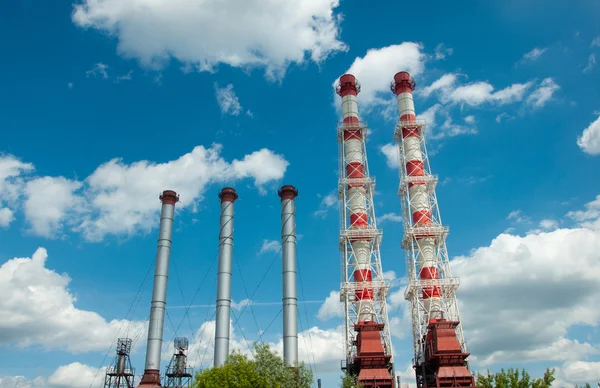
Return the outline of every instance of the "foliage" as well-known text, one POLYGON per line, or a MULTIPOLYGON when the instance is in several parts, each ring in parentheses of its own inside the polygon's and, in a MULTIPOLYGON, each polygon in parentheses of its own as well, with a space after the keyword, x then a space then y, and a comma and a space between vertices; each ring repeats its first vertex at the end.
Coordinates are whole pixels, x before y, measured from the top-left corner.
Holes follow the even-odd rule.
POLYGON ((313 381, 313 373, 304 363, 298 364, 296 368, 290 368, 286 366, 282 358, 266 344, 260 344, 254 343, 255 355, 252 361, 246 356, 235 352, 229 356, 227 362, 222 366, 203 370, 196 373, 193 388, 310 388, 313 381))
POLYGON ((341 388, 362 388, 362 385, 360 384, 356 381, 356 377, 351 375, 347 373, 345 373, 341 378, 341 388))
POLYGON ((555 379, 555 370, 547 369, 542 378, 532 380, 528 372, 524 369, 516 369, 510 368, 507 370, 502 369, 499 373, 491 374, 489 369, 486 374, 477 373, 476 378, 476 386, 480 388, 549 388, 555 379))

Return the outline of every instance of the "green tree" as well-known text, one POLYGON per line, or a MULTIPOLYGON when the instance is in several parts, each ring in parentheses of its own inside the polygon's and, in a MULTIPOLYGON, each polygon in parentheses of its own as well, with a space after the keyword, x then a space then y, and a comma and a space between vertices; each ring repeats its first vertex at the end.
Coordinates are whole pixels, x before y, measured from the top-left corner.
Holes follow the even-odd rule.
POLYGON ((510 368, 507 370, 503 369, 499 372, 492 375, 488 369, 487 374, 476 373, 476 385, 480 388, 549 388, 555 379, 555 369, 547 369, 542 378, 532 379, 529 373, 524 369, 516 369, 510 368))
POLYGON ((362 385, 360 384, 356 381, 356 377, 351 375, 347 373, 344 373, 341 377, 341 388, 362 388, 362 385))
POLYGON ((310 388, 313 381, 313 372, 303 363, 297 364, 295 368, 288 367, 280 356, 267 345, 254 343, 255 356, 253 360, 234 351, 223 366, 202 370, 196 373, 193 388, 310 388))

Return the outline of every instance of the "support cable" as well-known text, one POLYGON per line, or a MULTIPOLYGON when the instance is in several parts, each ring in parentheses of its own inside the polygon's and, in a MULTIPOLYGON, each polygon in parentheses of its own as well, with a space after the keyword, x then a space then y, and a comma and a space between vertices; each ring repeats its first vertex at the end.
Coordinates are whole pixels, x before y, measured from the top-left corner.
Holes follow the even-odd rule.
MULTIPOLYGON (((205 349, 205 352, 201 361, 200 364, 201 366, 204 362, 204 359, 208 350, 210 341, 213 339, 212 334, 209 338, 208 343, 205 349)), ((205 330, 208 325, 204 325, 204 326, 198 335, 194 342, 194 343, 199 339, 201 338, 205 330)), ((216 316, 216 309, 209 319, 208 314, 208 312, 205 321, 205 323, 211 320, 212 320, 212 318, 216 316)), ((194 362, 194 367, 197 367, 197 363, 200 355, 200 351, 198 351, 196 355, 196 358, 194 362)), ((200 339, 200 344, 201 346, 202 342, 200 339)))
MULTIPOLYGON (((257 331, 257 333, 260 337, 260 330, 256 316, 254 310, 252 306, 252 301, 250 296, 249 295, 248 291, 243 275, 239 262, 239 260, 235 260, 242 282, 246 295, 250 309, 257 331)), ((234 254, 235 252, 235 247, 234 249, 234 254)))
MULTIPOLYGON (((240 324, 238 324, 238 328, 239 328, 243 338, 245 342, 248 349, 250 349, 250 352, 254 353, 253 352, 253 347, 249 345, 249 343, 244 333, 243 329, 240 324)), ((234 319, 236 315, 233 310, 231 310, 231 314, 234 315, 234 319)))
MULTIPOLYGON (((210 321, 214 317, 216 316, 216 309, 215 309, 210 317, 209 318, 209 314, 211 310, 212 305, 208 306, 202 329, 198 334, 197 336, 194 336, 194 339, 190 348, 194 346, 195 346, 196 342, 201 338, 208 325, 205 324, 210 321)), ((217 276, 215 276, 213 286, 213 293, 211 293, 211 299, 209 300, 212 300, 212 296, 216 293, 215 292, 217 281, 217 276)), ((196 359, 194 364, 196 367, 197 361, 198 361, 200 352, 197 352, 196 359)), ((200 345, 202 343, 201 339, 200 341, 200 345)), ((201 365, 203 361, 204 360, 202 360, 201 365)))
MULTIPOLYGON (((314 353, 313 349, 314 349, 312 341, 312 335, 310 329, 310 325, 308 320, 308 316, 306 306, 304 305, 305 320, 306 320, 308 336, 309 336, 310 349, 310 353, 312 360, 314 368, 315 377, 318 377, 318 373, 315 360, 314 353)), ((298 278, 299 276, 302 299, 306 300, 305 296, 300 267, 299 260, 297 260, 298 278)), ((299 321, 302 327, 302 319, 299 317, 299 321)), ((300 316, 300 309, 297 305, 298 313, 300 316)), ((305 342, 306 347, 306 339, 304 335, 303 337, 305 342)), ((310 366, 310 359, 309 364, 310 366)))
MULTIPOLYGON (((274 318, 272 320, 267 326, 265 330, 259 335, 259 340, 262 340, 262 336, 266 333, 271 326, 276 320, 283 311, 283 308, 281 308, 274 318)), ((245 353, 248 354, 248 352, 245 353)))
MULTIPOLYGON (((92 380, 89 387, 91 388, 99 372, 104 365, 105 361, 113 347, 126 321, 128 322, 127 331, 131 322, 133 314, 132 309, 133 309, 137 298, 141 299, 141 292, 148 278, 148 275, 153 267, 154 263, 150 263, 149 267, 143 280, 135 295, 133 300, 128 309, 124 319, 119 328, 109 348, 103 358, 103 359, 92 380), (130 312, 132 316, 128 319, 130 312)), ((139 304, 139 299, 137 303, 139 304)))

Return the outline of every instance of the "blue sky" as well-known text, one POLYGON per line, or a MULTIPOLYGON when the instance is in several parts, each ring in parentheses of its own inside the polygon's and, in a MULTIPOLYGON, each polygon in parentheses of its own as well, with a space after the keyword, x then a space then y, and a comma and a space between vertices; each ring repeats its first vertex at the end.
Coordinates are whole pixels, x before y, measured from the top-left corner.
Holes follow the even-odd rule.
MULTIPOLYGON (((298 254, 301 280, 301 330, 314 329, 300 340, 301 357, 308 357, 326 387, 338 381, 342 342, 334 291, 339 290, 338 213, 334 196, 337 185, 336 125, 340 100, 333 92, 332 82, 349 70, 361 81, 360 112, 369 125, 368 147, 370 170, 377 181, 376 209, 384 235, 381 255, 384 270, 401 280, 405 272, 402 232, 395 151, 391 146, 397 112, 388 85, 397 71, 407 70, 416 78, 415 104, 417 113, 428 120, 428 143, 432 167, 440 179, 437 191, 443 222, 451 228, 448 247, 455 275, 462 277, 458 295, 473 370, 525 365, 538 375, 546 366, 558 368, 559 386, 600 380, 600 314, 595 307, 600 296, 600 189, 597 178, 600 162, 600 53, 599 2, 580 0, 577 7, 562 1, 467 1, 449 4, 401 4, 385 0, 366 6, 348 1, 315 0, 262 2, 131 1, 99 0, 40 2, 25 0, 8 4, 0 15, 0 119, 0 292, 0 387, 77 387, 90 385, 116 335, 123 322, 142 338, 131 359, 139 373, 143 370, 144 321, 148 314, 152 281, 143 281, 155 258, 160 190, 173 189, 180 193, 173 246, 165 341, 170 342, 181 321, 177 335, 200 337, 190 358, 212 362, 210 339, 215 287, 219 213, 217 194, 223 186, 233 185, 241 196, 236 205, 233 299, 238 303, 256 292, 234 331, 234 347, 243 348, 264 330, 263 339, 277 345, 281 334, 281 262, 275 242, 280 238, 280 203, 275 190, 285 182, 299 188, 297 203, 298 254), (199 288, 188 318, 180 307, 189 304, 199 288)), ((412 357, 410 326, 398 286, 389 297, 397 369, 408 383, 413 378, 408 366, 412 357)))

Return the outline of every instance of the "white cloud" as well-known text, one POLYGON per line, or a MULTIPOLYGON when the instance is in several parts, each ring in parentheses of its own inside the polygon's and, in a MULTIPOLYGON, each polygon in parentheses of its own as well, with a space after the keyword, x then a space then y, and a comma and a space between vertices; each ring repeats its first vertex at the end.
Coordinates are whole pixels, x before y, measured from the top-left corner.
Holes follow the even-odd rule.
POLYGON ((600 154, 600 115, 596 120, 591 123, 587 128, 585 128, 581 136, 577 138, 577 143, 580 148, 586 153, 592 155, 596 155, 600 154))
POLYGON ((469 124, 474 124, 476 121, 474 116, 473 115, 469 115, 464 118, 464 121, 469 124))
POLYGON ((534 61, 538 59, 541 55, 547 51, 547 48, 538 48, 536 47, 529 52, 525 54, 524 55, 522 59, 522 60, 527 61, 534 61))
POLYGON ((600 47, 600 36, 596 36, 598 37, 595 37, 592 41, 590 45, 592 47, 600 47))
POLYGON ((258 251, 258 255, 265 254, 263 253, 271 252, 278 253, 281 248, 281 244, 279 241, 275 240, 263 240, 263 242, 259 252, 258 251))
POLYGON ((594 382, 600 381, 600 362, 576 361, 571 361, 565 363, 562 367, 557 370, 557 383, 559 380, 561 384, 556 384, 557 386, 572 385, 578 384, 582 386, 586 383, 594 382))
POLYGON ((0 227, 7 228, 14 219, 14 215, 12 210, 8 208, 0 208, 0 227))
POLYGON ((541 232, 520 236, 501 234, 492 241, 490 245, 473 250, 469 255, 456 257, 451 263, 455 276, 460 276, 461 284, 458 295, 465 332, 474 362, 480 365, 488 365, 501 362, 552 361, 576 361, 600 351, 590 344, 566 338, 569 328, 575 325, 597 326, 600 321, 600 313, 593 302, 600 296, 600 266, 596 253, 600 248, 600 233, 586 229, 558 229, 551 232, 541 232), (536 271, 523 271, 526 267, 536 271), (548 322, 540 326, 538 322, 548 322), (486 313, 493 310, 494 314, 486 313))
POLYGON ((34 169, 33 164, 23 162, 14 156, 12 155, 0 155, 0 204, 3 203, 14 204, 21 195, 24 187, 24 175, 31 173, 34 169))
POLYGON ((77 214, 82 211, 83 199, 75 194, 76 191, 82 187, 82 183, 61 177, 51 177, 47 176, 42 178, 36 178, 26 183, 25 192, 26 199, 24 205, 25 215, 31 225, 33 233, 37 235, 50 238, 55 237, 62 230, 63 222, 73 214, 77 214))
POLYGON ((117 76, 115 80, 116 83, 119 83, 123 81, 128 81, 132 80, 132 75, 133 71, 131 69, 129 72, 121 76, 117 76))
POLYGON ((590 202, 585 204, 585 210, 571 211, 567 213, 567 216, 577 222, 579 226, 593 230, 600 231, 600 194, 594 200, 590 202))
POLYGON ((104 79, 108 79, 108 75, 107 70, 108 66, 106 64, 102 63, 96 63, 93 68, 87 71, 86 70, 86 75, 88 78, 91 77, 99 77, 104 79))
POLYGON ((524 215, 522 211, 520 209, 518 210, 514 210, 510 212, 506 218, 508 220, 514 220, 515 223, 529 222, 530 220, 528 216, 524 215))
POLYGON ((552 97, 560 88, 560 86, 556 84, 552 78, 545 78, 540 84, 537 89, 532 92, 527 99, 527 103, 537 108, 543 107, 552 97))
POLYGON ((307 58, 319 64, 335 52, 347 50, 346 45, 339 40, 341 16, 333 11, 340 5, 338 0, 301 0, 294 2, 279 0, 268 2, 235 0, 204 2, 200 3, 183 0, 145 0, 124 2, 120 0, 85 0, 80 4, 75 4, 72 21, 79 27, 94 28, 117 37, 119 54, 138 59, 142 65, 158 69, 164 67, 171 57, 199 71, 214 71, 217 65, 226 64, 235 67, 263 67, 270 78, 282 77, 290 63, 302 64, 307 58))
POLYGON ((90 351, 105 351, 111 344, 117 333, 128 327, 131 334, 145 330, 143 322, 114 319, 109 322, 95 312, 78 309, 75 305, 76 298, 67 288, 71 279, 65 274, 60 274, 46 267, 47 251, 43 248, 38 248, 31 258, 16 258, 9 260, 0 266, 0 292, 3 296, 0 300, 0 342, 6 345, 13 344, 22 347, 37 345, 47 349, 60 349, 75 353, 90 351))
POLYGON ((544 220, 540 221, 539 226, 544 229, 554 229, 558 228, 558 221, 550 219, 542 219, 544 220))
POLYGON ((396 143, 389 143, 380 147, 380 152, 385 155, 387 164, 389 168, 395 169, 399 167, 399 163, 398 146, 396 143))
POLYGON ((228 114, 236 116, 242 111, 242 107, 236 94, 233 90, 233 84, 229 84, 223 88, 219 88, 218 84, 215 82, 216 97, 221 111, 224 114, 228 114))
POLYGON ((81 182, 60 177, 31 178, 26 184, 18 175, 24 170, 4 168, 0 159, 0 174, 6 175, 9 179, 0 180, 0 185, 7 189, 0 197, 11 198, 26 194, 25 215, 34 233, 48 237, 59 236, 65 226, 81 233, 87 241, 100 241, 107 235, 131 235, 140 231, 147 232, 157 223, 156 215, 160 210, 158 194, 168 188, 176 191, 182 196, 178 208, 196 207, 208 185, 218 182, 228 182, 251 177, 257 188, 264 194, 266 184, 282 178, 289 164, 283 157, 266 148, 227 163, 220 154, 222 147, 216 143, 209 149, 199 146, 175 160, 159 163, 144 160, 126 164, 116 158, 101 165, 89 176, 81 182))
POLYGON ((331 291, 329 295, 325 300, 323 304, 319 308, 317 316, 319 320, 324 321, 328 320, 332 318, 339 318, 343 317, 343 308, 342 304, 340 300, 340 291, 331 291))
POLYGON ((453 49, 451 48, 445 47, 444 43, 441 43, 436 46, 434 55, 436 60, 440 60, 444 59, 448 56, 449 56, 453 54, 453 49))
POLYGON ((387 221, 396 222, 401 222, 402 220, 402 216, 398 214, 394 213, 387 213, 383 215, 378 217, 378 221, 381 222, 387 221))
POLYGON ((588 60, 587 66, 584 68, 583 72, 585 73, 589 73, 595 67, 596 63, 596 57, 593 53, 589 55, 588 60))
MULTIPOLYGON (((407 71, 413 76, 420 74, 424 69, 424 65, 425 55, 422 51, 422 45, 412 42, 404 42, 398 45, 393 45, 377 49, 369 49, 364 57, 357 57, 346 72, 354 75, 361 84, 361 92, 358 98, 360 106, 366 109, 379 105, 390 105, 395 99, 389 88, 395 74, 400 71, 407 71)), ((334 104, 337 108, 341 103, 338 96, 334 94, 334 104)), ((337 82, 337 78, 333 83, 337 82)))
POLYGON ((253 304, 251 300, 249 299, 244 299, 238 302, 232 301, 231 304, 231 308, 237 311, 239 311, 241 310, 245 307, 249 306, 253 304))
POLYGON ((0 377, 0 388, 47 388, 46 380, 42 377, 38 377, 32 380, 27 379, 23 376, 7 376, 3 377, 0 377))
POLYGON ((452 73, 447 73, 449 74, 445 74, 430 85, 417 90, 417 94, 418 93, 426 97, 432 93, 438 91, 443 91, 446 95, 450 93, 457 80, 457 75, 452 73))
POLYGON ((465 103, 472 106, 477 106, 486 102, 493 102, 501 105, 511 103, 522 100, 527 89, 531 86, 530 82, 522 84, 514 84, 501 90, 495 91, 493 86, 486 82, 477 82, 457 87, 448 95, 449 100, 456 103, 465 103))
POLYGON ((74 361, 73 363, 59 367, 53 374, 48 377, 48 384, 52 387, 72 388, 95 387, 102 387, 106 367, 100 369, 91 367, 74 361))
POLYGON ((313 215, 320 217, 325 218, 329 210, 337 204, 338 202, 337 192, 335 190, 330 193, 324 196, 319 195, 321 198, 319 209, 314 212, 313 215))
POLYGON ((502 119, 505 118, 509 117, 509 115, 505 112, 502 113, 498 115, 497 115, 495 120, 497 123, 501 123, 502 119))

